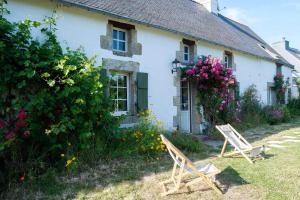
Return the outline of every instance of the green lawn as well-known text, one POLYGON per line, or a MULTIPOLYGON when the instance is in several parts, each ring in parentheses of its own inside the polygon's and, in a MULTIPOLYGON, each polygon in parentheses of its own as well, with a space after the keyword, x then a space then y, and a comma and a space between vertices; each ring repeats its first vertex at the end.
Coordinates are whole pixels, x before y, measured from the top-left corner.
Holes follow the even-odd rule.
MULTIPOLYGON (((170 176, 170 172, 172 167, 172 159, 167 155, 162 156, 159 160, 146 160, 142 158, 121 159, 106 161, 99 160, 97 166, 90 168, 86 167, 77 173, 58 177, 50 173, 39 179, 30 181, 22 185, 12 186, 10 190, 5 194, 5 198, 10 199, 149 199, 153 200, 160 199, 234 199, 242 200, 253 199, 276 199, 280 200, 289 199, 300 199, 300 143, 287 142, 281 145, 286 147, 282 149, 271 148, 267 153, 267 159, 258 161, 252 165, 242 158, 218 158, 216 153, 204 154, 187 154, 194 161, 210 162, 214 163, 223 172, 216 178, 224 192, 223 197, 218 196, 205 185, 201 185, 192 187, 192 192, 188 193, 186 189, 182 189, 179 193, 165 197, 160 196, 161 188, 158 183, 170 176)), ((257 144, 263 144, 271 140, 283 140, 282 136, 291 135, 296 131, 300 131, 300 118, 292 123, 273 126, 264 126, 246 131, 250 141, 257 144)))

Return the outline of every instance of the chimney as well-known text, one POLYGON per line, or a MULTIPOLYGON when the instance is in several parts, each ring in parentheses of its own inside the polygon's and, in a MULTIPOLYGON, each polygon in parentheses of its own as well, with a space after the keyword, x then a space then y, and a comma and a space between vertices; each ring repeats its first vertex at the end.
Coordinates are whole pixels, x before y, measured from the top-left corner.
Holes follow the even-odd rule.
POLYGON ((289 49, 289 41, 287 41, 285 37, 282 38, 284 45, 285 49, 289 49))
POLYGON ((289 45, 289 41, 285 39, 287 38, 283 37, 281 41, 273 43, 272 46, 276 48, 274 49, 278 48, 280 49, 284 49, 288 50, 290 48, 289 45))
POLYGON ((199 3, 203 5, 209 12, 217 14, 219 11, 219 5, 218 0, 194 0, 194 1, 199 3))

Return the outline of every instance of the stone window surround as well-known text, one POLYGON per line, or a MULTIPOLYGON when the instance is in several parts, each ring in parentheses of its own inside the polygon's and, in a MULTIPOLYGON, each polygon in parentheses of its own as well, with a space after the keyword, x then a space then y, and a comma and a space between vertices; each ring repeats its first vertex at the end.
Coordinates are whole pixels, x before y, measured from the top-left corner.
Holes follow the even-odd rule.
POLYGON ((114 55, 127 57, 131 57, 134 55, 142 55, 142 44, 137 42, 137 32, 134 25, 132 25, 115 21, 111 20, 108 20, 107 26, 106 35, 101 35, 100 38, 100 48, 112 51, 114 55), (126 52, 114 51, 113 48, 113 27, 126 30, 127 36, 127 50, 126 52))
POLYGON ((137 72, 139 72, 140 65, 138 62, 128 61, 124 61, 113 59, 108 58, 104 58, 102 59, 103 67, 108 70, 107 71, 107 75, 110 76, 112 71, 113 72, 121 72, 125 73, 129 75, 129 105, 128 114, 122 123, 123 124, 131 124, 136 123, 138 119, 137 114, 137 110, 136 106, 137 100, 137 88, 136 86, 137 72))
MULTIPOLYGON (((223 53, 223 58, 222 63, 225 64, 224 61, 225 63, 225 56, 228 56, 229 61, 230 59, 231 56, 231 64, 232 66, 231 67, 233 71, 236 71, 236 63, 234 61, 234 56, 232 52, 230 51, 225 50, 223 53)), ((230 62, 228 61, 229 66, 230 64, 230 62)))
POLYGON ((184 62, 183 54, 184 56, 184 46, 186 45, 190 47, 189 51, 190 53, 189 57, 190 61, 195 61, 195 58, 197 58, 197 46, 195 41, 186 39, 184 37, 184 40, 183 38, 181 42, 180 40, 180 47, 179 51, 176 51, 176 59, 180 61, 182 63, 180 64, 186 65, 190 63, 184 62))

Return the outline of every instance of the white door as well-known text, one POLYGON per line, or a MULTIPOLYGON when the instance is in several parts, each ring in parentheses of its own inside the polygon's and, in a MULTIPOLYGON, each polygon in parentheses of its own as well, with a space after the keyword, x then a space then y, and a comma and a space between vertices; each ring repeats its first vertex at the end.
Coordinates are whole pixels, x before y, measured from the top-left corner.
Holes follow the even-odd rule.
POLYGON ((181 90, 180 99, 181 103, 180 108, 181 109, 180 114, 180 127, 179 127, 181 131, 189 133, 191 132, 190 115, 190 85, 188 80, 181 80, 181 86, 180 84, 181 90))

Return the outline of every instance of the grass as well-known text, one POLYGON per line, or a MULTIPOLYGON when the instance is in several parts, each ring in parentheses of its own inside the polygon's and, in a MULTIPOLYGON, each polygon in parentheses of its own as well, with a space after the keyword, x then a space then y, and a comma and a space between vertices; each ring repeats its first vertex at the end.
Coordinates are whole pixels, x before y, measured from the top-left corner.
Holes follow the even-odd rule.
MULTIPOLYGON (((252 199, 269 199, 273 200, 296 199, 300 199, 300 192, 299 188, 300 182, 300 143, 283 143, 286 149, 277 149, 273 148, 267 152, 267 159, 259 161, 252 165, 242 158, 218 158, 216 154, 212 152, 209 155, 196 153, 186 153, 193 161, 212 162, 223 172, 216 179, 225 193, 223 197, 219 197, 205 185, 201 185, 192 187, 192 192, 188 193, 186 189, 182 189, 179 193, 165 197, 160 196, 161 188, 157 183, 169 177, 172 166, 172 160, 168 155, 164 155, 157 160, 146 160, 141 157, 112 160, 99 160, 97 165, 91 169, 87 166, 81 168, 78 172, 66 175, 58 175, 51 171, 42 177, 17 185, 11 186, 9 190, 4 194, 2 199, 94 199, 179 199, 241 199, 245 200, 252 199)), ((249 140, 257 144, 263 144, 270 140, 277 140, 286 135, 291 135, 295 131, 300 131, 300 118, 291 123, 272 126, 264 126, 251 129, 246 131, 249 140)))

